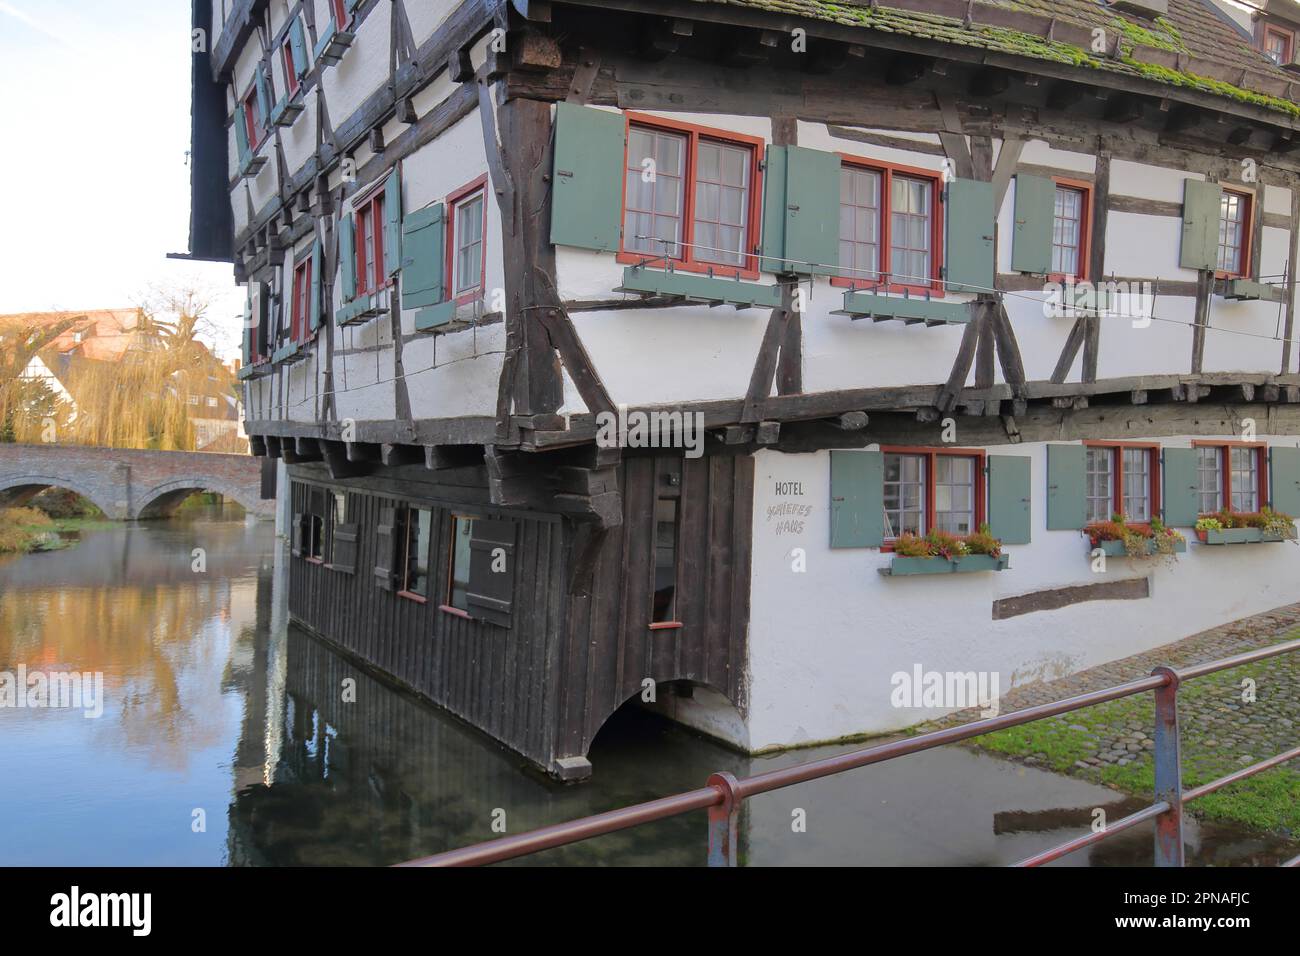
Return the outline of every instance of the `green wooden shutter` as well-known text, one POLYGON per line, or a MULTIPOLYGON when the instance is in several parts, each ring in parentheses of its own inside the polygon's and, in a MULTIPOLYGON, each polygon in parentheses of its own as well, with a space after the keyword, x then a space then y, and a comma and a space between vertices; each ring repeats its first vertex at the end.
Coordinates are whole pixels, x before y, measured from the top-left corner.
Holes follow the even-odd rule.
POLYGON ((620 245, 625 156, 625 121, 622 114, 561 102, 557 104, 551 227, 551 243, 604 251, 617 251, 620 245))
POLYGON ((767 272, 779 273, 789 271, 784 260, 785 241, 787 163, 786 146, 769 145, 766 150, 764 166, 764 189, 760 270, 767 272))
POLYGON ((312 246, 310 272, 311 280, 309 317, 311 331, 316 331, 319 327, 321 322, 323 266, 322 243, 317 237, 312 246))
POLYGON ((251 320, 252 313, 250 301, 246 300, 243 316, 242 355, 242 362, 245 367, 252 363, 254 331, 251 320))
POLYGON ((358 524, 341 523, 333 526, 332 533, 332 550, 330 566, 333 571, 348 574, 354 574, 357 559, 359 530, 358 524))
POLYGON ((470 537, 470 564, 466 595, 467 611, 473 618, 486 621, 507 628, 511 626, 514 582, 516 574, 516 526, 514 521, 476 518, 472 522, 470 537), (498 557, 502 558, 503 570, 493 570, 498 557))
POLYGON ((976 292, 991 290, 994 285, 994 233, 995 217, 992 183, 961 179, 955 179, 947 185, 945 204, 946 234, 946 290, 976 292))
POLYGON ((1011 266, 1014 271, 1045 275, 1050 272, 1055 209, 1056 184, 1049 178, 1017 173, 1015 181, 1013 245, 1011 266))
POLYGON ((1162 502, 1163 522, 1170 527, 1194 527, 1199 514, 1199 490, 1197 468, 1197 451, 1193 448, 1165 448, 1162 453, 1162 502))
POLYGON ((422 308, 437 304, 445 298, 445 206, 441 203, 436 203, 412 213, 405 218, 402 233, 402 309, 422 308))
POLYGON ((1271 507, 1275 510, 1296 517, 1300 516, 1300 448, 1284 447, 1276 447, 1271 449, 1269 454, 1270 468, 1271 507))
POLYGON ((874 451, 832 450, 830 467, 831 475, 831 505, 830 510, 831 548, 879 547, 883 542, 883 454, 874 451))
POLYGON ((1031 458, 1024 456, 989 456, 987 460, 988 506, 988 521, 991 533, 1006 545, 1030 544, 1031 536, 1030 506, 1031 490, 1031 458))
POLYGON ((784 245, 784 255, 791 271, 822 274, 833 273, 838 268, 840 177, 841 160, 837 154, 790 145, 786 150, 786 171, 784 245))
POLYGON ((385 275, 392 276, 399 270, 402 258, 401 253, 402 203, 401 192, 401 168, 395 166, 384 187, 384 243, 383 254, 385 275))
POLYGON ((296 557, 302 556, 304 534, 303 536, 304 513, 298 512, 293 514, 291 529, 291 554, 296 557))
POLYGON ((272 100, 270 87, 265 69, 260 64, 256 71, 256 82, 257 94, 260 110, 260 118, 263 126, 269 119, 272 106, 272 100))
POLYGON ((339 263, 342 276, 342 294, 344 302, 348 302, 356 297, 356 265, 354 231, 354 220, 352 214, 345 214, 340 218, 339 229, 339 263))
POLYGON ((1079 530, 1086 524, 1085 448, 1081 445, 1048 444, 1047 449, 1048 474, 1047 503, 1047 529, 1052 530, 1079 530))
POLYGON ((295 17, 290 23, 289 37, 291 48, 291 52, 296 72, 300 78, 308 72, 309 61, 306 42, 302 22, 299 17, 295 17))
POLYGON ((247 133, 245 113, 245 108, 241 102, 237 107, 233 120, 237 143, 239 167, 241 172, 247 165, 251 157, 251 151, 247 133))
POLYGON ((1218 257, 1218 242, 1222 188, 1216 183, 1187 179, 1184 184, 1183 225, 1180 253, 1180 266, 1187 269, 1212 270, 1216 268, 1218 257))

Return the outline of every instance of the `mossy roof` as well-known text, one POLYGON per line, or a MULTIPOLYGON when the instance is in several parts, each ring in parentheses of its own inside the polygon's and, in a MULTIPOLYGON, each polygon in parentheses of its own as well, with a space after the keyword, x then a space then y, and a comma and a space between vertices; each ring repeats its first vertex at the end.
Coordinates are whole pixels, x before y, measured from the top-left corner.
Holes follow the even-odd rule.
MULTIPOLYGON (((1209 6, 1211 0, 1169 0, 1167 15, 1150 19, 1118 11, 1102 0, 975 0, 975 22, 921 10, 871 6, 867 0, 701 0, 707 2, 805 18, 1080 67, 1138 76, 1165 84, 1189 88, 1300 117, 1300 106, 1295 101, 1296 86, 1284 86, 1300 78, 1281 69, 1250 46, 1248 38, 1209 6), (1089 29, 1099 26, 1121 36, 1119 55, 1095 54, 1085 47, 1018 30, 979 23, 978 8, 992 7, 1032 14, 1089 29), (1142 48, 1182 55, 1197 62, 1215 64, 1221 76, 1216 79, 1185 67, 1146 62, 1142 48), (1287 90, 1285 97, 1254 88, 1258 80, 1287 90), (1247 76, 1246 86, 1238 85, 1240 76, 1247 76), (1233 80, 1222 79, 1224 72, 1233 74, 1233 80)), ((924 5, 910 1, 909 8, 924 5)))

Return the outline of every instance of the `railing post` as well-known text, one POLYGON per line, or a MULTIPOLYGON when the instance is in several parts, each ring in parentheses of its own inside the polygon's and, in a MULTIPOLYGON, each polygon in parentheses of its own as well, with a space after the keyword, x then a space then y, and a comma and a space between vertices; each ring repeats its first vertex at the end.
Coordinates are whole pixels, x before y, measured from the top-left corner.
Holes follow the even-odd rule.
POLYGON ((738 820, 742 799, 738 792, 739 784, 735 776, 727 772, 717 772, 708 777, 707 786, 719 791, 723 798, 721 802, 708 808, 708 867, 737 867, 738 820))
POLYGON ((1177 711, 1178 673, 1170 668, 1161 665, 1152 671, 1152 676, 1166 676, 1169 682, 1155 691, 1154 777, 1155 781, 1155 800, 1167 803, 1171 807, 1156 818, 1154 853, 1154 865, 1162 867, 1184 867, 1183 811, 1180 754, 1180 737, 1177 711))

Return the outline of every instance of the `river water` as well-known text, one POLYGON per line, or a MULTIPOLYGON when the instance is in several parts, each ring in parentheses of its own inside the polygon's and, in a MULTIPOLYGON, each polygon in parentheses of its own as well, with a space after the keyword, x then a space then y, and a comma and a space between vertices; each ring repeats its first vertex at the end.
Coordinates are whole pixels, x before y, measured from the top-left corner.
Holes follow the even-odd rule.
MULTIPOLYGON (((88 532, 69 550, 0 559, 0 672, 100 671, 104 690, 101 716, 70 708, 0 708, 0 865, 385 865, 495 837, 494 825, 516 832, 700 786, 716 769, 742 776, 848 749, 830 746, 763 758, 748 758, 635 709, 617 715, 592 746, 593 778, 580 786, 560 786, 522 767, 518 759, 437 708, 387 684, 287 622, 284 553, 269 525, 210 515, 88 532)), ((753 798, 740 817, 741 860, 748 865, 817 864, 1004 865, 1086 831, 1098 806, 1113 820, 1142 804, 1105 789, 953 746, 753 798)), ((705 858, 705 820, 701 812, 538 855, 521 863, 700 865, 705 858)), ((1190 826, 1189 863, 1272 866, 1297 852, 1294 845, 1227 827, 1190 826)), ((1067 858, 1060 865, 1149 865, 1152 830, 1141 826, 1067 858)))

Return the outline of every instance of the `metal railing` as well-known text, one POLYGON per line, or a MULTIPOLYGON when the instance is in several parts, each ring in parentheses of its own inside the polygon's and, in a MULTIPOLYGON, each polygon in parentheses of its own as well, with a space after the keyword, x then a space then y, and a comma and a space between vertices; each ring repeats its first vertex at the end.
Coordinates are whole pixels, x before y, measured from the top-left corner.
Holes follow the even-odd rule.
MULTIPOLYGON (((1300 756, 1300 746, 1200 786, 1184 791, 1181 777, 1177 695, 1181 682, 1298 650, 1300 640, 1293 640, 1212 662, 1181 668, 1157 667, 1145 678, 1006 714, 741 779, 726 772, 713 773, 699 789, 414 860, 400 866, 452 866, 483 865, 507 860, 699 810, 708 810, 708 866, 737 866, 737 824, 743 800, 757 795, 1108 702, 1151 691, 1155 693, 1155 800, 1151 805, 1085 835, 1043 851, 1014 865, 1022 867, 1039 866, 1150 820, 1155 820, 1155 866, 1184 866, 1183 807, 1187 803, 1300 756)), ((1282 865, 1300 868, 1300 855, 1282 865)))

